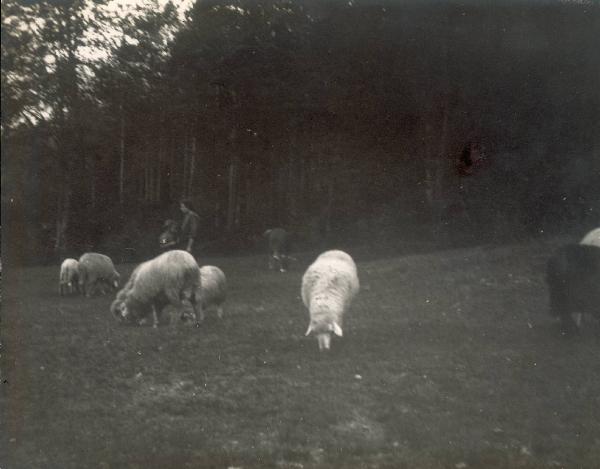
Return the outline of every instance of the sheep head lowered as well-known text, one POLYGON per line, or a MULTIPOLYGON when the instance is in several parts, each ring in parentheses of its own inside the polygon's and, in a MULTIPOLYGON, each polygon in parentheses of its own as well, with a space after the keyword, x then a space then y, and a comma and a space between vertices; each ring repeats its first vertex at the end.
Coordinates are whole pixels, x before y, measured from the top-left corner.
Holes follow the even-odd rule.
POLYGON ((136 302, 134 298, 130 297, 117 297, 111 305, 110 309, 113 314, 120 322, 127 323, 132 323, 137 320, 143 319, 144 314, 140 312, 143 306, 140 302, 136 302))
POLYGON ((182 310, 188 302, 201 313, 201 305, 196 300, 201 287, 200 269, 192 255, 184 251, 178 250, 173 250, 164 253, 151 260, 142 263, 135 269, 126 285, 118 294, 111 307, 111 311, 119 320, 129 322, 142 320, 152 312, 154 328, 158 326, 158 316, 167 304, 182 310))
POLYGON ((332 333, 339 337, 343 337, 343 332, 341 327, 337 322, 332 322, 324 324, 320 324, 315 321, 311 321, 305 334, 307 336, 313 333, 316 335, 318 341, 319 351, 326 351, 330 350, 331 338, 332 333))
POLYGON ((327 251, 319 256, 315 262, 307 269, 302 280, 302 299, 304 304, 309 310, 310 320, 306 335, 314 334, 317 338, 320 352, 330 350, 332 334, 343 337, 342 324, 343 317, 352 300, 359 290, 359 283, 355 263, 349 255, 341 251, 327 251))

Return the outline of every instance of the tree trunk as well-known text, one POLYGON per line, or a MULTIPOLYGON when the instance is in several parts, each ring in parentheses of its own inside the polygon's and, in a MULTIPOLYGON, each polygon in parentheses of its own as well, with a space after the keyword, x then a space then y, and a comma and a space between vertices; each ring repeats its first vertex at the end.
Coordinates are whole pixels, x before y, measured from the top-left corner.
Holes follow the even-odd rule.
POLYGON ((236 215, 237 203, 237 189, 238 169, 239 159, 237 156, 233 156, 229 165, 228 180, 228 199, 226 228, 227 232, 232 232, 234 227, 236 215))
POLYGON ((331 232, 331 222, 333 206, 334 190, 334 178, 330 177, 328 181, 327 196, 327 200, 325 216, 325 232, 328 236, 331 232))
POLYGON ((335 170, 339 169, 339 161, 333 161, 334 156, 330 156, 329 161, 325 162, 329 169, 325 173, 327 178, 326 183, 326 202, 324 218, 324 227, 325 233, 328 237, 332 230, 332 217, 335 189, 335 180, 337 171, 335 170))
POLYGON ((146 156, 146 165, 148 178, 146 196, 146 202, 152 202, 153 191, 154 187, 153 188, 154 176, 154 162, 147 148, 145 152, 146 156))
POLYGON ((287 184, 286 182, 287 195, 286 219, 288 224, 294 224, 297 219, 297 175, 293 151, 293 145, 290 146, 287 164, 287 184))
POLYGON ((181 197, 186 199, 187 195, 187 190, 188 184, 187 186, 188 176, 188 139, 187 132, 184 136, 183 147, 183 164, 182 168, 181 189, 181 197))
POLYGON ((189 171, 188 182, 187 197, 193 197, 194 193, 193 189, 194 185, 194 181, 196 161, 197 142, 197 138, 194 134, 191 139, 189 159, 189 166, 190 164, 189 171))
POLYGON ((177 189, 176 185, 177 181, 177 161, 175 156, 177 151, 177 136, 172 134, 171 135, 168 148, 169 155, 169 171, 168 175, 169 193, 169 199, 172 200, 176 199, 177 195, 177 189))
POLYGON ((90 204, 92 209, 95 213, 96 203, 96 165, 95 158, 93 155, 91 159, 90 190, 90 204))
POLYGON ((59 197, 57 205, 56 224, 55 252, 63 257, 67 249, 67 230, 70 212, 70 199, 71 197, 70 190, 64 180, 59 193, 59 197))
POLYGON ((161 199, 161 195, 162 173, 162 147, 160 151, 159 149, 159 157, 157 163, 157 168, 156 181, 155 188, 154 201, 158 203, 161 199))
POLYGON ((220 228, 220 224, 221 216, 220 210, 221 210, 220 204, 218 201, 215 203, 214 214, 214 227, 216 232, 218 232, 220 228))
POLYGON ((149 185, 149 171, 150 169, 148 165, 148 157, 147 152, 144 151, 144 162, 143 166, 144 170, 143 187, 143 201, 146 202, 148 201, 149 185))
POLYGON ((299 212, 299 216, 301 220, 305 219, 306 211, 306 195, 307 191, 306 184, 307 186, 306 169, 306 158, 302 157, 300 160, 300 171, 299 182, 298 186, 299 212))
POLYGON ((119 153, 120 157, 119 170, 119 201, 120 205, 123 205, 124 199, 124 178, 125 156, 125 129, 124 112, 122 102, 119 107, 120 114, 119 131, 119 153))

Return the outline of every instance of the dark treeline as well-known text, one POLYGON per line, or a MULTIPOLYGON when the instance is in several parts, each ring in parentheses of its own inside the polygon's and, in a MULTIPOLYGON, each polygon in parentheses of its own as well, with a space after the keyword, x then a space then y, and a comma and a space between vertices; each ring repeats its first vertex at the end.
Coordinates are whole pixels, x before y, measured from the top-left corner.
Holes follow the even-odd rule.
POLYGON ((600 221, 600 56, 598 49, 600 10, 595 4, 551 2, 368 2, 257 0, 220 1, 199 0, 181 21, 173 4, 110 16, 99 1, 51 0, 24 3, 8 0, 2 4, 2 174, 3 256, 13 254, 21 260, 40 261, 93 249, 115 254, 118 260, 154 252, 163 219, 177 217, 177 200, 191 197, 202 219, 204 250, 246 247, 254 235, 276 225, 287 227, 306 243, 365 241, 446 243, 472 239, 505 240, 512 236, 595 226, 600 221), (467 143, 474 142, 484 157, 465 170, 462 158, 467 143), (95 47, 105 51, 105 56, 88 52, 95 47))

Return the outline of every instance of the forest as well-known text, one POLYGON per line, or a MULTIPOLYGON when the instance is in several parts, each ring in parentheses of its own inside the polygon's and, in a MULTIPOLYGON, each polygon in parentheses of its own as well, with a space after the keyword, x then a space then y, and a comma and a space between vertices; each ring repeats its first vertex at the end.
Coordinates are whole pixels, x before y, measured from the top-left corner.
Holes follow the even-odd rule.
POLYGON ((157 0, 121 3, 110 0, 7 0, 2 2, 2 257, 20 263, 42 263, 92 250, 113 254, 120 261, 135 260, 157 250, 157 238, 165 219, 179 217, 178 200, 190 198, 202 220, 203 252, 230 252, 253 247, 260 232, 281 225, 295 234, 298 244, 386 243, 393 247, 417 242, 440 246, 485 240, 494 242, 596 226, 600 217, 600 55, 598 49, 600 6, 591 2, 360 1, 276 0, 199 0, 186 6, 157 0))

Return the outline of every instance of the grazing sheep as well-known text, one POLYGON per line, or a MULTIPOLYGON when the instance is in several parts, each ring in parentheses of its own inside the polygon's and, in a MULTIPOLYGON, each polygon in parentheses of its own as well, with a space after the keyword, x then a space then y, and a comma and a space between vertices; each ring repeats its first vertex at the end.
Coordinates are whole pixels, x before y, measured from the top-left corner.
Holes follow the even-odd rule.
POLYGON ((263 235, 267 239, 269 256, 268 261, 269 269, 272 270, 278 268, 280 272, 285 272, 289 266, 289 261, 293 259, 289 256, 290 244, 290 238, 288 232, 281 228, 274 228, 266 231, 263 235))
POLYGON ((200 296, 200 300, 202 308, 200 315, 200 321, 204 321, 204 310, 209 308, 212 306, 216 307, 218 318, 222 320, 223 314, 223 308, 222 306, 226 297, 226 277, 222 270, 215 266, 207 265, 200 268, 201 283, 200 296))
POLYGON ((551 313, 561 319, 563 332, 577 330, 580 326, 582 317, 585 313, 595 315, 600 319, 600 247, 578 244, 562 246, 549 260, 547 265, 546 278, 549 290, 550 306, 551 313), (572 319, 575 314, 576 320, 572 319))
POLYGON ((580 242, 580 244, 585 245, 589 245, 593 246, 600 247, 600 228, 596 228, 585 235, 583 239, 580 242))
POLYGON ((62 296, 66 294, 72 294, 78 286, 79 274, 79 262, 75 259, 71 258, 67 258, 62 262, 60 270, 59 289, 59 294, 62 296))
POLYGON ((191 314, 195 323, 197 311, 202 315, 201 304, 197 299, 200 294, 201 283, 200 270, 193 256, 186 251, 178 250, 173 250, 164 253, 152 259, 141 264, 134 270, 125 286, 118 293, 111 306, 111 311, 119 320, 128 322, 144 320, 151 311, 153 318, 153 327, 158 327, 158 315, 166 305, 173 305, 182 315, 185 308, 184 303, 191 302, 194 310, 191 314))
POLYGON ((84 253, 79 260, 79 286, 82 294, 89 297, 97 286, 101 286, 103 295, 105 293, 104 286, 108 286, 111 289, 118 289, 120 276, 116 270, 112 261, 108 256, 97 253, 84 253))
POLYGON ((315 333, 317 337, 320 351, 330 350, 331 332, 340 337, 343 335, 342 330, 342 319, 352 300, 359 290, 359 283, 356 266, 352 258, 347 253, 337 250, 332 250, 321 254, 313 264, 309 266, 302 279, 302 287, 301 294, 304 305, 309 309, 310 321, 306 334, 315 333))

